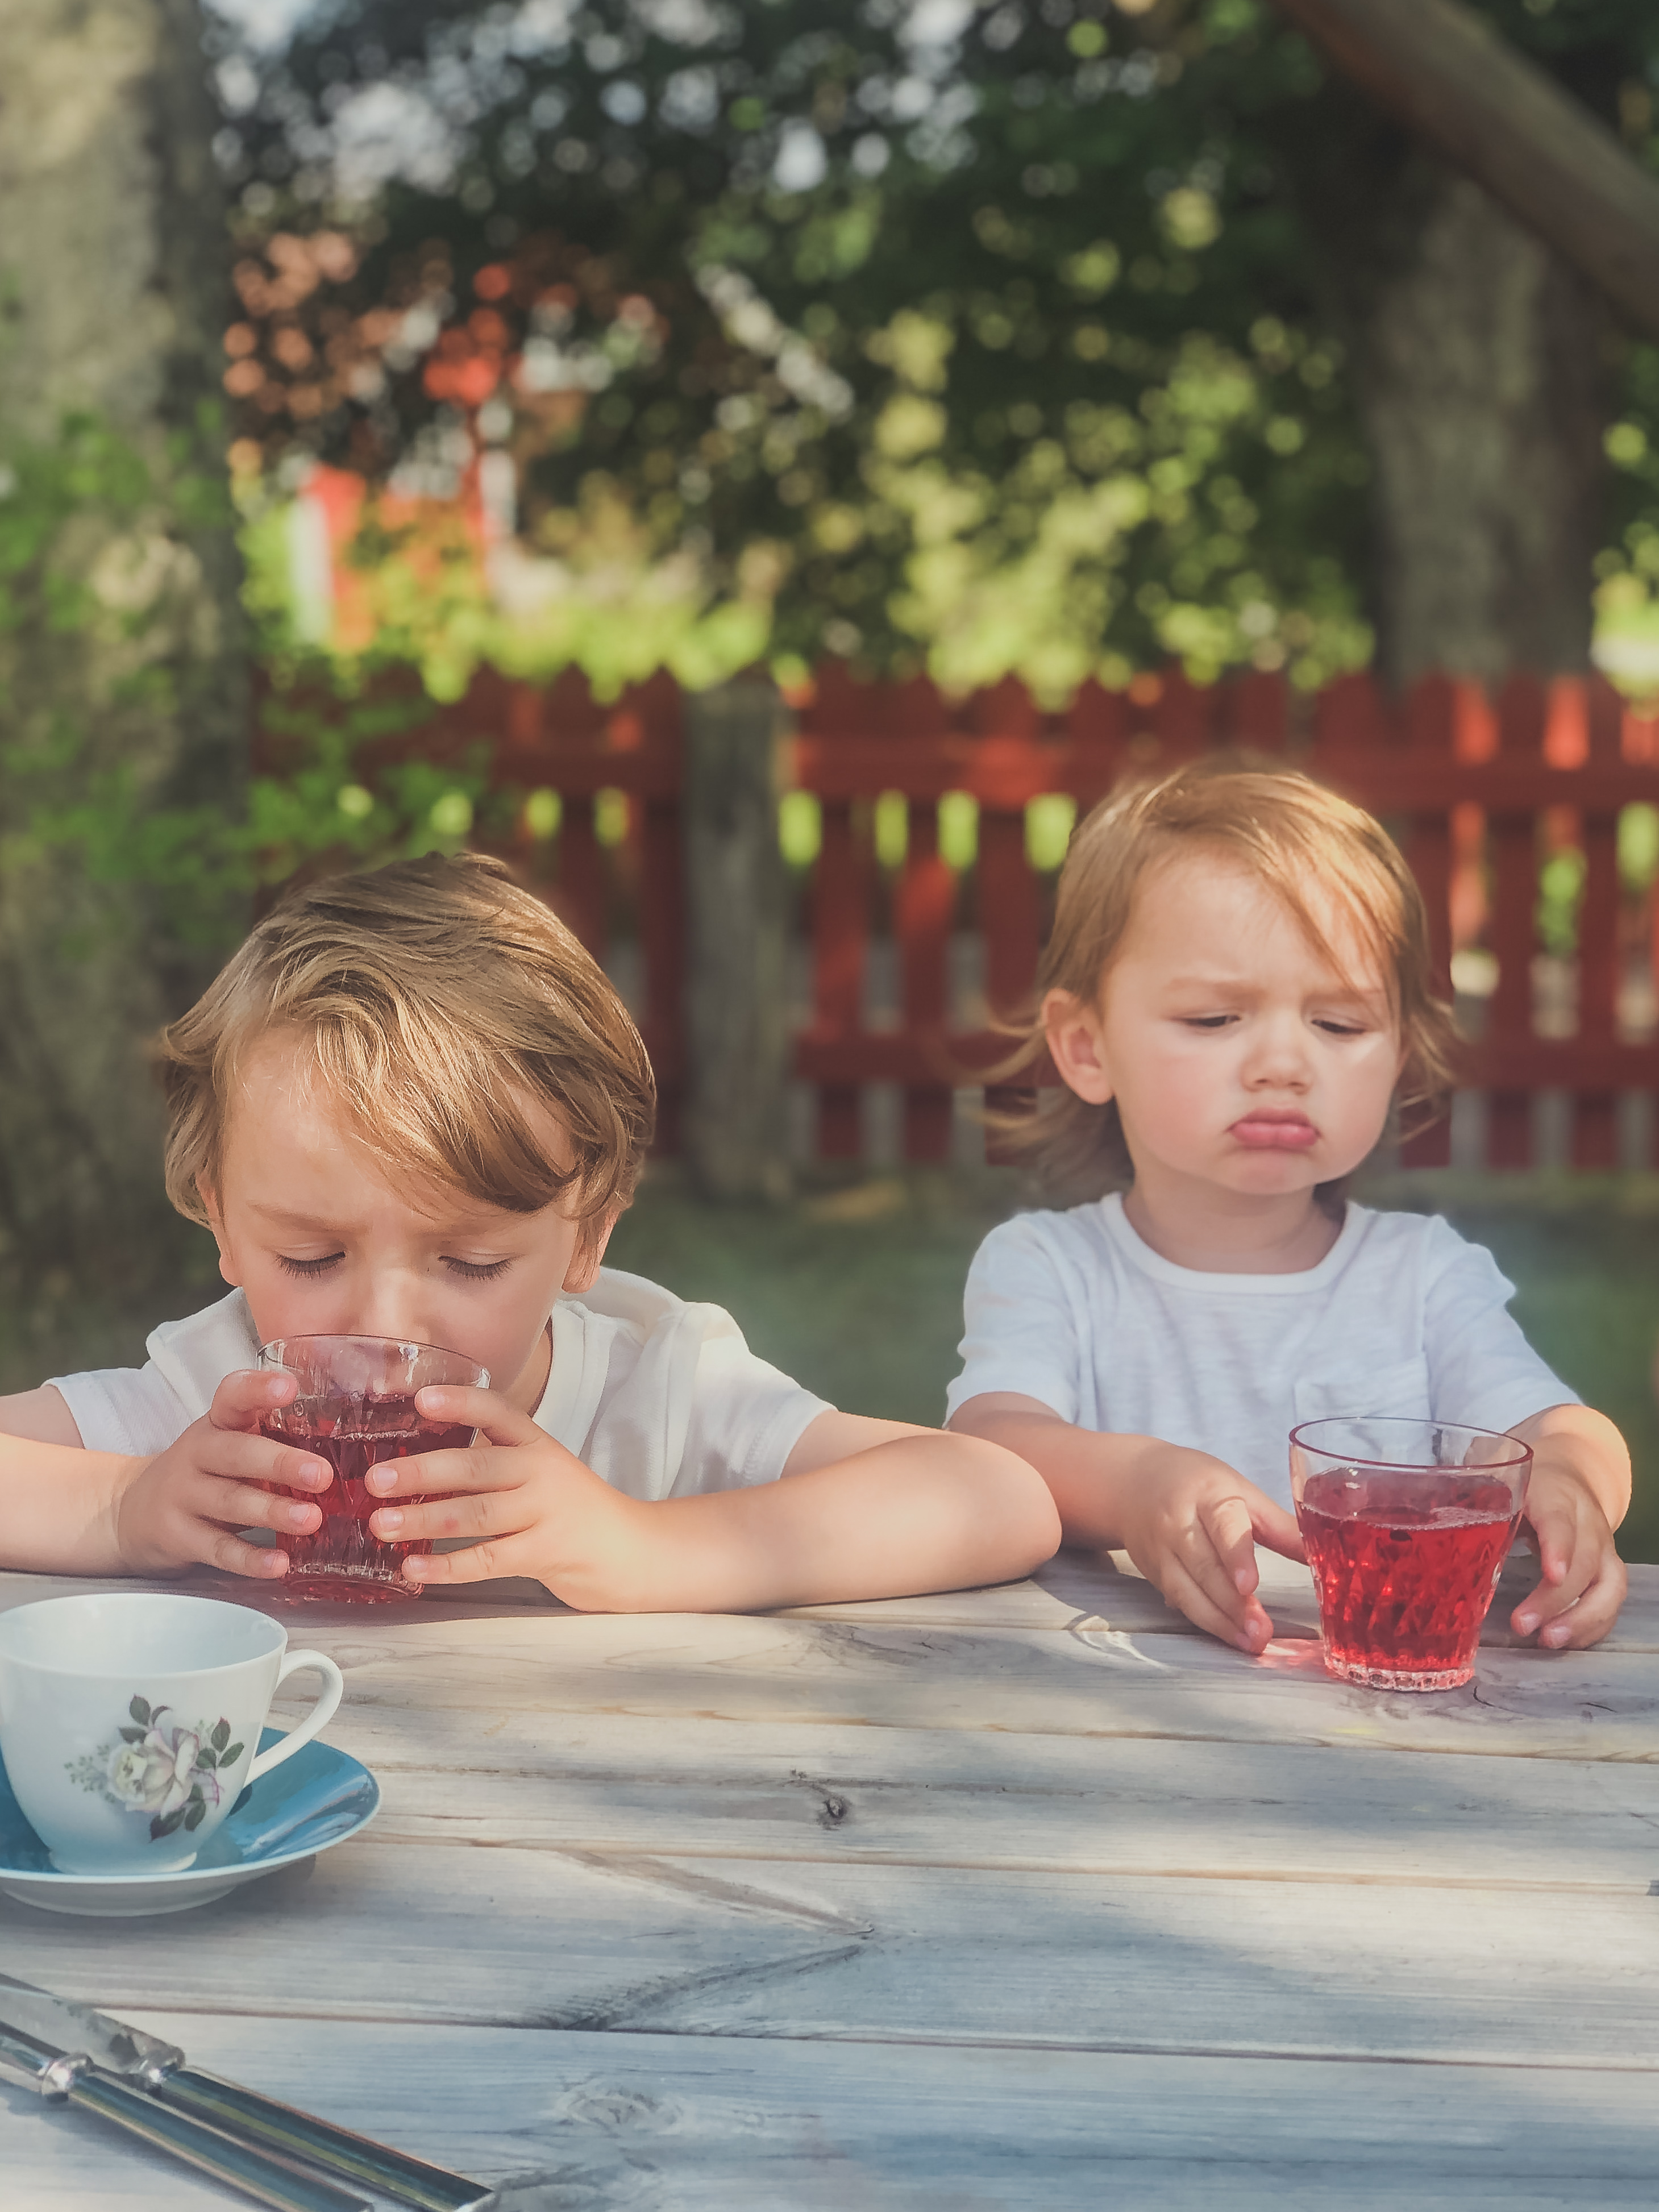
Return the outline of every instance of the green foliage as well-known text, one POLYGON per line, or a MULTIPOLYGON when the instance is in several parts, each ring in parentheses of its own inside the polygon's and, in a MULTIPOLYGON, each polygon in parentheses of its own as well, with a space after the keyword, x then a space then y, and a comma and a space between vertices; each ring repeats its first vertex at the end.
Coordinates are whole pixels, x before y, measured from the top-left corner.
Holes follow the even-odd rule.
MULTIPOLYGON (((267 744, 281 763, 252 780, 244 809, 230 809, 161 791, 145 769, 145 726, 181 712, 179 678, 163 634, 171 616, 169 562, 191 531, 221 525, 228 510, 195 441, 174 440, 159 469, 95 416, 67 417, 56 440, 14 448, 0 478, 0 769, 10 800, 0 859, 13 865, 46 856, 100 886, 139 886, 153 898, 167 933, 180 945, 216 951, 238 941, 253 890, 318 865, 367 865, 397 855, 459 848, 476 824, 492 821, 488 764, 478 754, 455 766, 414 757, 365 769, 359 755, 431 716, 433 696, 389 702, 352 696, 335 668, 311 664, 267 622, 289 689, 279 688, 266 705, 267 744), (76 712, 25 708, 25 680, 43 639, 59 638, 71 654, 94 641, 118 644, 102 690, 76 712), (112 722, 129 741, 112 749, 105 740, 112 722)), ((408 647, 407 632, 392 632, 392 647, 408 647)), ((69 948, 95 957, 96 944, 69 948)))
MULTIPOLYGON (((286 53, 253 58, 263 93, 226 131, 248 246, 335 224, 355 241, 350 276, 266 317, 278 337, 305 319, 315 360, 337 353, 343 316, 394 331, 358 374, 285 367, 275 343, 244 430, 273 454, 283 440, 378 475, 475 435, 516 460, 526 540, 562 573, 538 618, 488 642, 428 609, 413 649, 436 688, 471 652, 538 674, 574 659, 609 690, 652 661, 703 682, 762 653, 809 661, 825 652, 971 685, 1016 667, 1048 696, 1178 656, 1196 677, 1250 663, 1312 686, 1370 653, 1369 463, 1355 417, 1345 342, 1404 141, 1339 83, 1266 0, 1170 0, 1116 9, 1100 0, 986 0, 957 16, 873 0, 664 10, 651 0, 614 0, 507 19, 465 0, 355 0, 318 14, 286 53), (453 155, 351 196, 331 167, 333 123, 356 93, 392 77, 425 104, 453 155), (596 501, 626 519, 628 597, 578 573, 596 501)), ((1659 15, 1644 0, 1477 0, 1484 15, 1651 161, 1659 15)), ((1616 499, 1603 576, 1644 608, 1659 573, 1659 368, 1634 348, 1610 452, 1616 499)), ((245 291, 255 338, 277 274, 245 291)))

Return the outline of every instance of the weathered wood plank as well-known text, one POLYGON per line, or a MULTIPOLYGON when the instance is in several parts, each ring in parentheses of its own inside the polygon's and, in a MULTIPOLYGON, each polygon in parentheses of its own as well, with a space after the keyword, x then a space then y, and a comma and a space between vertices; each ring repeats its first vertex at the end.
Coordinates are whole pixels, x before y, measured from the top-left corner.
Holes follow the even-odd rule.
POLYGON ((943 2041, 1219 2053, 1659 2068, 1659 1902, 1645 1894, 1528 1891, 817 1863, 634 1856, 380 1840, 371 1831, 352 1844, 194 1914, 186 1929, 162 1920, 110 1929, 5 1905, 0 1915, 7 1969, 118 2010, 141 2002, 216 2012, 250 1991, 264 2014, 688 2033, 943 2041))
POLYGON ((1491 1648, 1473 1685, 1434 1697, 1391 1696, 1354 1688, 1324 1675, 1316 1645, 1288 1638, 1254 1662, 1204 1636, 1124 1631, 1085 1618, 1060 1636, 1042 1630, 966 1630, 762 1616, 586 1616, 560 1612, 415 1608, 394 1620, 364 1620, 355 1609, 318 1607, 284 1613, 297 1633, 329 1650, 348 1674, 353 1702, 416 1709, 623 1712, 786 1723, 807 1733, 826 1723, 1097 1737, 1154 1735, 1201 1740, 1324 1743, 1547 1759, 1659 1759, 1659 1677, 1648 1656, 1609 1649, 1558 1655, 1491 1648))
POLYGON ((778 1724, 510 1712, 481 1727, 476 1713, 379 1708, 336 1723, 335 1738, 376 1770, 386 1795, 376 1832, 382 1838, 607 1853, 1134 1873, 1184 1879, 1195 1874, 1539 1889, 1607 1887, 1644 1894, 1659 1875, 1659 1807, 1648 1770, 1613 1761, 1553 1765, 1541 1784, 1535 1763, 1324 1747, 1128 1739, 1082 1744, 1063 1736, 826 1727, 811 1733, 778 1724))
MULTIPOLYGON (((898 2212, 1097 2212, 1101 2203, 1188 2211, 1221 2190, 1240 2212, 1487 2212, 1651 2203, 1653 2077, 1640 2072, 1397 2066, 858 2045, 228 2019, 213 2023, 211 2063, 227 2073, 489 2182, 542 2183, 524 2212, 597 2212, 614 2205, 665 2212, 844 2212, 852 2205, 898 2212)), ((166 2212, 222 2206, 226 2198, 160 2159, 115 2150, 93 2124, 0 2090, 0 2169, 28 2212, 166 2212)), ((204 2056, 200 2016, 143 2012, 135 2021, 204 2056)))
POLYGON ((484 1711, 585 1711, 780 1723, 804 1734, 825 1724, 1098 1737, 1149 1735, 1234 1741, 1320 1743, 1534 1758, 1659 1759, 1659 1680, 1650 1657, 1605 1650, 1558 1655, 1492 1649, 1471 1686, 1430 1697, 1367 1692, 1326 1675, 1316 1644, 1287 1641, 1253 1661, 1205 1637, 1125 1632, 1084 1621, 1065 1635, 1001 1629, 983 1632, 761 1617, 658 1616, 652 1620, 568 1615, 537 1620, 436 1620, 335 1632, 308 1621, 306 1632, 346 1669, 353 1707, 484 1711))

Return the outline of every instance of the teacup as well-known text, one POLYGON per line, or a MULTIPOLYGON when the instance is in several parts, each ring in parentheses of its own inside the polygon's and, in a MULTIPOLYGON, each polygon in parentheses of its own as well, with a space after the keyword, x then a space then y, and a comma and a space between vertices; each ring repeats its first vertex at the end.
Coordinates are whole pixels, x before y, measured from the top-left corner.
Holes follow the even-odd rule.
POLYGON ((250 1783, 294 1755, 334 1716, 343 1690, 337 1664, 318 1650, 289 1651, 283 1626, 247 1607, 182 1595, 119 1592, 48 1599, 0 1613, 0 1751, 16 1802, 62 1872, 103 1875, 168 1873, 188 1868, 250 1783), (305 1720, 266 1752, 258 1747, 275 1690, 289 1675, 308 1668, 325 1676, 324 1690, 305 1720))

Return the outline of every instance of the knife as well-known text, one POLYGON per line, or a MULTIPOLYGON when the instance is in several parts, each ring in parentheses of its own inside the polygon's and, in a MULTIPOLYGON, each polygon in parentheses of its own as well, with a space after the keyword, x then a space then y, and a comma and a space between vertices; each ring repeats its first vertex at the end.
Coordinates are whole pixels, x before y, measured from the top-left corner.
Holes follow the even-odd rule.
POLYGON ((372 2212, 366 2201, 299 2172, 191 2119, 159 2106, 155 2100, 100 2073, 85 2052, 64 2053, 28 2037, 0 2031, 0 2077, 29 2087, 50 2101, 65 2098, 73 2107, 89 2111, 222 2183, 248 2194, 278 2212, 372 2212))
POLYGON ((61 2050, 87 2054, 94 2068, 138 2085, 151 2111, 155 2101, 289 2158, 297 2159, 422 2212, 470 2212, 486 2204, 491 2194, 486 2185, 451 2172, 188 2065, 183 2050, 99 2012, 0 1972, 0 2030, 16 2030, 54 2056, 61 2050))

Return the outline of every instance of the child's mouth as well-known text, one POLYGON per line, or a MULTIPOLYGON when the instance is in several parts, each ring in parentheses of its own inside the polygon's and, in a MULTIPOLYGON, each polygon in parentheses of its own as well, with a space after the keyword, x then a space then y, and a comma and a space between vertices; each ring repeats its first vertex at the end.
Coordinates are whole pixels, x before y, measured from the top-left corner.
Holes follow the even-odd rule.
POLYGON ((1302 1115, 1260 1111, 1235 1121, 1229 1133, 1241 1144, 1249 1149, 1276 1149, 1300 1152, 1310 1148, 1318 1140, 1318 1130, 1302 1115))

